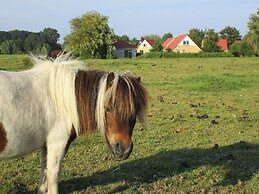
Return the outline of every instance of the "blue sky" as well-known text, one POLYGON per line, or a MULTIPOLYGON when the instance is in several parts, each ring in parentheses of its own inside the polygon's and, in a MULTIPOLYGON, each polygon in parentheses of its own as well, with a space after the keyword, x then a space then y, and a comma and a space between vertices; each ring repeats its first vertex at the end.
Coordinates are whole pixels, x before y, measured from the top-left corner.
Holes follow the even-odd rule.
POLYGON ((73 18, 80 16, 89 11, 95 10, 106 16, 109 16, 109 24, 114 30, 117 35, 127 34, 131 38, 135 37, 139 38, 144 35, 153 34, 157 34, 161 36, 170 31, 175 36, 188 32, 192 28, 206 29, 213 28, 218 32, 227 26, 232 26, 240 30, 241 34, 245 35, 247 31, 247 23, 251 14, 255 14, 259 4, 259 0, 132 0, 128 1, 116 0, 42 0, 6 0, 1 2, 0 11, 0 30, 8 31, 16 29, 21 30, 25 30, 37 32, 42 30, 46 27, 56 28, 61 36, 60 42, 62 42, 64 36, 70 32, 70 26, 69 21, 73 18))

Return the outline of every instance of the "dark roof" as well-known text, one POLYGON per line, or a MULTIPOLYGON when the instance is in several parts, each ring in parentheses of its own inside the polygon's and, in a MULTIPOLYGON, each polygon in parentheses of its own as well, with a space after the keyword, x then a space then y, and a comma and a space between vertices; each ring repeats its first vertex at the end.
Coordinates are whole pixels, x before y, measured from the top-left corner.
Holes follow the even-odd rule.
POLYGON ((151 46, 153 47, 155 43, 155 40, 150 39, 146 39, 146 40, 150 45, 151 46))
POLYGON ((124 48, 136 48, 136 46, 132 45, 126 41, 120 40, 115 42, 114 41, 113 46, 115 46, 116 49, 118 49, 121 48, 119 49, 124 48))

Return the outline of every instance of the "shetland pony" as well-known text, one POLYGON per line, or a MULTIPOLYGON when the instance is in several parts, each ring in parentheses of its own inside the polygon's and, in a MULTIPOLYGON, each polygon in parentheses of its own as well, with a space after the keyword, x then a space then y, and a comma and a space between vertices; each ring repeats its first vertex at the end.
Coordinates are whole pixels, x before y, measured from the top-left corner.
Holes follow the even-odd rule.
POLYGON ((41 172, 40 181, 38 189, 38 193, 49 193, 54 194, 58 193, 58 178, 60 173, 62 160, 66 153, 72 141, 81 134, 88 134, 98 129, 104 133, 111 155, 120 160, 128 158, 132 151, 133 145, 131 137, 134 126, 137 118, 144 125, 148 98, 147 93, 140 81, 140 79, 126 74, 99 71, 86 69, 80 61, 69 59, 69 55, 60 55, 55 61, 33 57, 34 65, 32 69, 20 72, 8 72, 0 71, 0 158, 13 158, 25 155, 37 149, 42 149, 41 164, 41 172))

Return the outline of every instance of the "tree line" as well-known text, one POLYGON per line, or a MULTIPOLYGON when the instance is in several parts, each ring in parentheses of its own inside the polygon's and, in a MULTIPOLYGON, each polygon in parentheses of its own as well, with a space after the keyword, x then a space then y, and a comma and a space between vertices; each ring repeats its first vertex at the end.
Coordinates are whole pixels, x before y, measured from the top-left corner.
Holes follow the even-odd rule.
POLYGON ((60 46, 57 42, 60 36, 57 30, 52 28, 46 28, 39 32, 32 32, 20 30, 6 31, 0 31, 0 53, 3 54, 15 54, 28 53, 30 52, 39 54, 46 53, 52 49, 53 49, 60 46))
MULTIPOLYGON (((117 40, 124 40, 129 42, 134 45, 138 45, 139 41, 136 37, 131 39, 126 35, 119 36, 115 34, 108 24, 109 17, 102 15, 96 11, 92 11, 75 18, 70 21, 71 33, 64 37, 64 43, 62 46, 64 50, 73 52, 74 54, 83 58, 112 58, 115 50, 112 43, 117 40)), ((212 29, 203 30, 196 28, 189 30, 188 34, 197 45, 205 52, 220 52, 220 50, 216 43, 221 38, 227 39, 230 52, 235 56, 250 56, 255 55, 259 56, 259 8, 256 13, 251 15, 247 24, 249 32, 242 38, 238 29, 234 27, 228 26, 221 30, 219 33, 212 29)), ((57 42, 60 36, 56 29, 46 28, 43 31, 35 33, 36 32, 20 31, 16 30, 7 32, 0 31, 0 53, 10 54, 31 52, 36 53, 46 53, 51 50, 60 46, 57 42)), ((155 34, 147 35, 143 36, 142 38, 155 40, 155 44, 153 47, 152 51, 159 52, 163 52, 162 43, 168 38, 173 37, 172 33, 166 33, 161 37, 155 34)))
MULTIPOLYGON (((112 44, 115 40, 122 40, 127 41, 134 45, 138 45, 139 41, 136 37, 131 39, 126 35, 119 36, 114 34, 114 31, 108 26, 108 17, 102 15, 96 11, 92 11, 71 20, 71 33, 65 37, 64 47, 69 50, 74 51, 80 56, 90 58, 111 58, 114 51, 112 44)), ((256 13, 251 15, 247 24, 249 32, 242 38, 239 30, 234 27, 228 26, 223 29, 219 32, 217 32, 213 29, 202 30, 195 28, 191 29, 188 34, 193 40, 202 50, 202 52, 221 52, 221 50, 218 46, 217 43, 220 38, 227 39, 229 51, 235 56, 251 56, 255 55, 259 56, 259 8, 256 13)), ((172 33, 166 33, 161 37, 158 35, 154 34, 143 36, 142 38, 155 40, 155 44, 151 52, 162 52, 163 49, 162 44, 167 38, 173 37, 172 33)))

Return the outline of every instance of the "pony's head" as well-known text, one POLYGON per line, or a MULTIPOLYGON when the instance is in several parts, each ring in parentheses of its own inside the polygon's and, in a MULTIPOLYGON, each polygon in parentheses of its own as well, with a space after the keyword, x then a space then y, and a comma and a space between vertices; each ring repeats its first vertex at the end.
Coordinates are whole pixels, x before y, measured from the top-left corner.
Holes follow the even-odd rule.
POLYGON ((101 130, 105 135, 111 155, 118 159, 124 159, 128 158, 133 149, 132 135, 133 129, 137 119, 145 126, 146 111, 148 102, 148 96, 146 91, 142 85, 140 79, 126 74, 110 73, 99 71, 78 71, 77 73, 75 86, 76 90, 76 96, 78 104, 77 104, 79 116, 79 127, 81 131, 77 133, 81 133, 85 134, 90 132, 97 128, 101 130))
POLYGON ((96 110, 97 126, 104 131, 105 136, 108 144, 111 155, 117 159, 121 159, 120 160, 128 158, 131 153, 133 148, 132 135, 133 129, 135 125, 137 118, 144 126, 145 122, 145 116, 147 105, 148 98, 147 93, 140 81, 140 78, 137 78, 124 74, 109 73, 104 76, 100 82, 99 89, 99 94, 97 100, 96 110))

